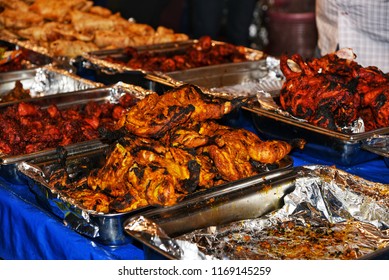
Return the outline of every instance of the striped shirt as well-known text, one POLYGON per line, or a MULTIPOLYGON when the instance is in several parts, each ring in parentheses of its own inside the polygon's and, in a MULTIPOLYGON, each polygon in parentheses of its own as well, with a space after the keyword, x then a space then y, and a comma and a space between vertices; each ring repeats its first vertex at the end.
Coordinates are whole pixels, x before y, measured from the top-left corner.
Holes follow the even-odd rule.
POLYGON ((376 66, 384 72, 389 72, 389 0, 316 0, 316 23, 318 31, 318 46, 322 55, 333 52, 337 49, 346 48, 352 48, 357 57, 356 61, 363 66, 376 66))

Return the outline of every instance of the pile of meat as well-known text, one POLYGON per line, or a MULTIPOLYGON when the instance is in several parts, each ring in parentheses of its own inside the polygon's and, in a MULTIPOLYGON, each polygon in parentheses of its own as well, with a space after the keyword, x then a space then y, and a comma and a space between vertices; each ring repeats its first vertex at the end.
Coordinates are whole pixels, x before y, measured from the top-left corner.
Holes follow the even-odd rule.
POLYGON ((389 75, 385 74, 376 67, 363 67, 354 61, 355 55, 350 49, 343 49, 335 53, 329 54, 321 58, 304 61, 300 55, 296 54, 289 57, 285 55, 281 57, 280 63, 281 69, 286 78, 280 94, 280 104, 282 108, 294 116, 306 120, 315 125, 333 130, 340 131, 344 128, 352 126, 355 121, 359 119, 363 120, 366 131, 389 126, 389 75))
POLYGON ((111 57, 107 57, 107 61, 123 64, 133 69, 141 69, 149 71, 153 71, 170 72, 198 67, 222 64, 225 63, 240 62, 247 61, 245 48, 226 43, 221 43, 217 44, 213 43, 211 37, 207 36, 202 36, 198 42, 179 53, 174 54, 145 51, 141 52, 131 46, 124 49, 125 53, 128 58, 125 62, 111 57))
POLYGON ((127 212, 137 208, 149 205, 172 205, 189 194, 202 189, 207 189, 228 182, 264 173, 266 164, 276 164, 291 151, 291 144, 281 141, 263 141, 255 134, 244 129, 236 129, 218 124, 215 120, 220 119, 238 106, 242 106, 242 100, 228 101, 208 98, 197 87, 186 85, 167 92, 163 95, 151 94, 129 109, 116 124, 116 132, 121 130, 124 136, 114 143, 102 167, 94 170, 90 173, 85 184, 85 180, 70 184, 70 177, 65 179, 57 174, 49 181, 54 187, 62 189, 65 181, 72 187, 67 189, 66 194, 80 203, 86 208, 106 213, 119 212, 127 212))
POLYGON ((99 103, 92 101, 85 105, 79 105, 66 108, 60 109, 54 104, 44 108, 33 103, 22 102, 8 106, 4 109, 0 115, 0 155, 22 155, 57 147, 94 139, 100 137, 99 133, 99 129, 114 130, 114 122, 120 118, 126 108, 133 105, 137 101, 132 95, 126 94, 120 100, 118 104, 108 103, 99 103))
POLYGON ((118 13, 114 14, 108 9, 95 5, 93 1, 80 0, 0 0, 0 31, 4 36, 27 39, 35 45, 46 49, 50 55, 75 57, 87 52, 103 49, 155 44, 179 41, 188 39, 187 34, 176 33, 171 29, 161 26, 156 29, 146 24, 131 22, 124 18, 118 13))

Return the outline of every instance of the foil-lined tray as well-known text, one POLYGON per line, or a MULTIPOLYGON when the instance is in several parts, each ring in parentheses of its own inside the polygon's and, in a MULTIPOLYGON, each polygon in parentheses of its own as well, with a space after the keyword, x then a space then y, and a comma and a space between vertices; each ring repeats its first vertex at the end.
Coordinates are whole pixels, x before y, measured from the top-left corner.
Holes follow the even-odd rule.
POLYGON ((364 180, 334 167, 315 165, 294 168, 291 172, 284 172, 272 180, 267 180, 240 190, 238 194, 234 190, 203 199, 200 205, 195 201, 190 202, 180 208, 151 210, 128 219, 125 223, 125 231, 133 238, 143 243, 149 258, 186 259, 329 259, 389 259, 389 186, 364 180), (182 209, 191 214, 182 215, 182 209))
MULTIPOLYGON (((92 170, 100 167, 104 164, 109 146, 102 146, 101 148, 83 152, 70 154, 64 159, 64 157, 38 158, 33 161, 27 162, 22 162, 17 165, 17 169, 21 176, 28 184, 31 190, 36 196, 41 205, 64 221, 64 223, 77 232, 86 236, 97 242, 107 245, 114 246, 131 242, 132 238, 125 233, 123 227, 124 221, 130 217, 151 209, 158 209, 162 206, 148 206, 125 212, 119 213, 102 213, 92 209, 87 209, 80 203, 66 195, 60 188, 52 185, 49 178, 54 174, 61 174, 66 171, 66 174, 76 182, 84 182, 92 170)), ((198 191, 186 196, 183 201, 178 202, 176 205, 180 205, 188 200, 194 199, 201 201, 205 199, 204 196, 211 198, 218 192, 229 189, 234 189, 238 190, 247 186, 258 182, 262 182, 266 178, 275 178, 279 173, 286 172, 292 168, 293 164, 293 159, 287 156, 277 164, 269 165, 264 167, 263 173, 249 178, 234 182, 227 183, 204 191, 198 191)), ((190 213, 182 208, 184 215, 190 215, 190 213)), ((70 185, 73 182, 66 182, 70 185)))
POLYGON ((279 60, 269 56, 259 60, 236 63, 216 65, 167 73, 156 73, 148 74, 146 78, 155 82, 169 86, 176 87, 186 83, 193 84, 199 87, 206 93, 226 98, 249 97, 256 97, 257 94, 266 93, 277 95, 283 84, 284 77, 279 67, 279 60))
MULTIPOLYGON (((110 57, 124 62, 128 60, 128 57, 125 53, 123 48, 117 49, 97 51, 88 53, 83 55, 85 62, 85 67, 101 69, 114 74, 117 73, 130 72, 135 70, 140 71, 146 74, 149 73, 154 73, 151 71, 147 71, 143 69, 135 69, 122 64, 108 61, 107 58, 110 57)), ((193 40, 189 40, 170 43, 157 44, 153 45, 134 47, 139 53, 146 52, 153 54, 162 54, 172 56, 176 54, 180 54, 190 47, 198 43, 197 39, 193 40)), ((244 51, 247 61, 256 61, 264 58, 264 52, 250 48, 242 47, 244 51)), ((225 44, 224 42, 212 41, 212 44, 216 45, 225 44)), ((209 66, 201 67, 202 68, 206 68, 209 66)))
POLYGON ((253 104, 242 108, 252 113, 253 124, 263 138, 271 138, 280 139, 288 141, 297 137, 304 139, 307 143, 304 148, 304 152, 320 160, 345 166, 350 166, 378 158, 378 155, 366 149, 372 139, 389 133, 389 127, 374 130, 365 132, 353 133, 339 132, 316 126, 289 116, 286 116, 270 109, 253 104))
MULTIPOLYGON (((55 94, 29 99, 24 101, 38 106, 43 107, 55 104, 59 109, 64 108, 68 108, 77 105, 84 105, 91 101, 94 101, 100 103, 117 103, 120 97, 124 94, 130 94, 138 99, 141 99, 152 92, 137 86, 119 83, 112 86, 84 89, 86 90, 73 91, 55 94)), ((24 181, 17 170, 17 164, 26 161, 32 161, 37 158, 42 159, 58 158, 58 148, 65 148, 63 147, 55 147, 57 148, 47 149, 40 151, 27 154, 11 155, 0 154, 0 176, 13 183, 23 183, 24 181)), ((78 153, 106 146, 99 138, 94 140, 87 141, 80 143, 74 143, 65 147, 68 154, 78 153)), ((4 103, 0 105, 0 113, 8 107, 15 103, 4 103)))
POLYGON ((46 96, 59 93, 84 90, 104 86, 103 84, 79 77, 66 69, 59 68, 53 65, 48 65, 32 69, 0 73, 0 96, 3 96, 14 89, 16 80, 22 83, 24 89, 29 91, 31 98, 46 96))

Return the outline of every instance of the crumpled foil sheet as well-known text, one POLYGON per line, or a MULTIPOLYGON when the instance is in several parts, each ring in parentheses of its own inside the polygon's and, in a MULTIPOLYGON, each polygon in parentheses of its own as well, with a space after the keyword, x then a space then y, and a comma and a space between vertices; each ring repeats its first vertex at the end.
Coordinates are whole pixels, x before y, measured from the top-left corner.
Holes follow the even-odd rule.
POLYGON ((30 88, 30 96, 35 97, 46 96, 59 93, 71 92, 95 88, 105 86, 103 84, 85 79, 73 74, 66 69, 62 69, 51 65, 49 65, 37 69, 35 76, 30 88))
POLYGON ((282 86, 285 79, 279 67, 279 59, 270 56, 266 58, 266 62, 263 66, 258 69, 261 74, 257 75, 259 77, 250 77, 238 84, 229 86, 209 88, 209 93, 223 93, 235 98, 238 97, 248 97, 252 96, 265 97, 272 96, 278 93, 282 86))
MULTIPOLYGON (((212 258, 218 259, 355 259, 363 257, 375 251, 389 246, 389 185, 370 182, 335 168, 326 166, 306 166, 299 169, 295 190, 285 197, 283 207, 260 218, 239 221, 221 226, 214 226, 197 230, 179 237, 171 242, 196 245, 196 249, 191 253, 184 252, 173 257, 178 258, 184 254, 198 257, 198 259, 212 258)), ((147 227, 140 229, 136 227, 132 230, 147 231, 150 243, 159 248, 158 235, 152 235, 147 227)))

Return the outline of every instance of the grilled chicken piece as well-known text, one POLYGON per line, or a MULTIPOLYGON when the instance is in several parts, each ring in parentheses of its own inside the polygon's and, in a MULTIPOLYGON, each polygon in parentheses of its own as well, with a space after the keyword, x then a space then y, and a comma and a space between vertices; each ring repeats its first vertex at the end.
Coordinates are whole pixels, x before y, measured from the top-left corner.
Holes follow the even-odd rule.
POLYGON ((281 57, 280 64, 281 69, 285 76, 286 80, 281 90, 280 99, 280 104, 282 108, 294 116, 303 119, 318 126, 340 131, 344 127, 351 126, 353 122, 360 118, 364 120, 366 129, 370 130, 375 128, 389 126, 388 115, 388 105, 386 105, 388 98, 389 77, 375 67, 363 67, 352 60, 348 50, 346 58, 341 55, 344 51, 340 51, 325 56, 321 58, 304 61, 300 55, 296 54, 289 57, 285 55, 281 57))
MULTIPOLYGON (((198 184, 198 175, 199 165, 196 161, 194 156, 184 150, 171 147, 164 147, 157 141, 145 138, 126 138, 122 144, 118 143, 110 154, 104 166, 97 171, 91 174, 88 179, 88 185, 93 189, 97 189, 116 197, 124 197, 127 193, 131 193, 132 197, 137 197, 142 201, 140 205, 152 204, 167 205, 171 205, 181 198, 183 193, 189 193, 194 191, 198 184)), ((136 203, 135 208, 139 207, 139 203, 135 201, 130 200, 130 204, 136 203)), ((127 205, 125 209, 129 210, 132 206, 127 205)))
POLYGON ((259 173, 252 161, 268 164, 273 164, 284 158, 291 150, 292 146, 286 142, 282 141, 263 141, 255 134, 244 129, 232 129, 221 125, 217 130, 217 124, 214 123, 208 124, 208 131, 214 134, 214 144, 203 147, 201 151, 209 154, 222 178, 228 181, 232 181, 252 176, 259 173))
POLYGON ((69 197, 74 199, 84 207, 87 209, 93 210, 98 212, 107 213, 110 211, 110 206, 112 199, 108 196, 100 192, 96 192, 90 189, 85 189, 81 190, 77 190, 70 192, 63 192, 69 197))
POLYGON ((156 94, 151 94, 139 102, 126 113, 117 123, 117 130, 124 126, 128 132, 138 136, 145 137, 160 138, 169 130, 186 122, 190 119, 194 121, 204 121, 210 119, 219 119, 231 111, 239 105, 243 104, 242 100, 227 101, 217 100, 212 100, 208 98, 196 87, 192 85, 185 85, 178 88, 173 89, 160 96, 156 94))

